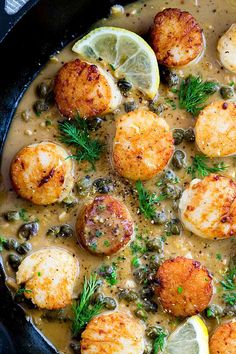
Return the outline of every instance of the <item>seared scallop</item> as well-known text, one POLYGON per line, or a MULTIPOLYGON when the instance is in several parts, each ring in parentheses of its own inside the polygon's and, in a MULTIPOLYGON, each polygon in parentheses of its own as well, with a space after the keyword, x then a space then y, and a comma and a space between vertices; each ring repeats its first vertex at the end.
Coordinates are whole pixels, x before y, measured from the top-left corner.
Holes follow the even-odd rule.
POLYGON ((28 290, 24 293, 25 297, 29 299, 40 308, 50 310, 62 308, 70 304, 73 298, 73 291, 79 272, 79 264, 77 259, 72 254, 65 250, 60 248, 46 248, 35 252, 25 258, 20 265, 16 274, 17 284, 24 285, 24 288, 28 290))
POLYGON ((204 310, 208 305, 211 299, 213 291, 212 279, 207 269, 201 265, 198 261, 182 257, 176 257, 178 258, 166 260, 159 268, 157 272, 156 279, 157 286, 156 291, 164 310, 177 317, 185 317, 197 314, 204 310))
POLYGON ((195 127, 196 133, 196 142, 200 150, 206 155, 210 157, 222 157, 231 155, 236 154, 236 104, 232 102, 217 101, 209 105, 202 110, 199 116, 195 127))
POLYGON ((180 200, 179 207, 182 221, 186 229, 201 237, 209 239, 219 239, 228 238, 236 233, 236 184, 228 177, 213 174, 206 177, 202 180, 194 179, 184 191, 180 200))
POLYGON ((58 107, 62 115, 67 117, 72 118, 78 115, 82 117, 89 117, 110 112, 114 110, 121 103, 121 95, 110 74, 104 70, 95 65, 77 59, 63 65, 56 76, 54 92, 55 92, 55 99, 58 107))
POLYGON ((153 112, 142 109, 137 110, 123 115, 118 118, 116 124, 116 132, 113 144, 113 157, 114 167, 121 176, 134 180, 146 180, 150 179, 160 172, 165 168, 169 161, 173 151, 173 139, 172 134, 166 121, 155 114, 153 112))
POLYGON ((13 160, 11 166, 10 173, 13 186, 17 194, 35 204, 44 205, 62 201, 67 196, 71 190, 74 182, 73 173, 73 164, 71 159, 68 159, 68 153, 62 146, 49 142, 40 142, 42 143, 33 144, 25 147, 19 151, 13 160))
POLYGON ((126 314, 119 312, 115 312, 109 314, 101 315, 91 320, 82 334, 81 347, 81 354, 135 354, 142 354, 144 350, 144 332, 142 327, 137 320, 126 314))
POLYGON ((159 63, 169 67, 177 67, 186 65, 201 55, 204 48, 204 41, 202 31, 200 27, 194 18, 190 13, 174 8, 168 8, 161 12, 158 12, 154 20, 154 24, 151 30, 151 43, 159 63))
POLYGON ((110 255, 115 253, 126 246, 132 238, 134 231, 134 224, 131 216, 126 206, 119 200, 109 195, 98 196, 89 204, 84 207, 77 220, 76 227, 77 235, 80 242, 84 248, 93 253, 99 255, 110 255))
POLYGON ((225 32, 219 40, 218 43, 217 48, 219 55, 220 60, 224 67, 228 70, 234 73, 236 73, 236 24, 232 24, 230 28, 225 32))
POLYGON ((210 353, 213 354, 235 354, 236 352, 236 324, 235 320, 230 322, 224 323, 217 327, 215 331, 210 340, 210 353))

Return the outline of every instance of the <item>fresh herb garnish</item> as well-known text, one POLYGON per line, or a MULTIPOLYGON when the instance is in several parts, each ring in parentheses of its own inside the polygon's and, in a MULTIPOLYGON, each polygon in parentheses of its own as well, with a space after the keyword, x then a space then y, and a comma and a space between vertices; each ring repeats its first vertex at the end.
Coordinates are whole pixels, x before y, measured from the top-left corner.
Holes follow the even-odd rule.
POLYGON ((178 94, 179 96, 179 107, 185 110, 190 113, 194 116, 197 116, 204 107, 204 105, 208 98, 217 91, 217 83, 208 81, 203 82, 200 77, 190 76, 187 79, 182 81, 180 87, 178 94))
POLYGON ((222 287, 224 290, 223 298, 226 304, 233 306, 236 302, 236 268, 232 268, 226 273, 223 279, 220 283, 222 287))
POLYGON ((98 274, 105 279, 108 284, 112 286, 116 284, 117 284, 118 281, 117 276, 117 272, 116 274, 117 267, 115 263, 113 261, 112 265, 102 265, 98 270, 98 274))
POLYGON ((24 288, 21 288, 17 290, 16 295, 20 295, 26 293, 32 293, 32 290, 24 288))
POLYGON ((143 213, 146 218, 151 220, 155 217, 156 211, 154 205, 165 199, 166 199, 166 195, 162 194, 158 196, 154 193, 150 194, 144 187, 141 181, 140 180, 136 182, 136 188, 138 193, 139 205, 141 213, 143 213))
POLYGON ((0 252, 2 252, 3 248, 3 246, 7 241, 4 237, 0 236, 0 252))
POLYGON ((104 306, 102 302, 98 301, 92 302, 92 297, 97 289, 99 285, 99 281, 96 275, 91 275, 88 279, 84 277, 84 282, 81 294, 78 301, 73 303, 72 307, 73 315, 72 331, 74 336, 77 336, 85 327, 90 320, 101 312, 104 306))
POLYGON ((134 257, 133 257, 131 262, 134 267, 137 268, 139 267, 141 263, 140 264, 140 259, 136 256, 134 257))
POLYGON ((158 352, 163 350, 164 345, 165 341, 165 339, 167 336, 164 332, 162 328, 161 329, 160 327, 159 332, 157 336, 154 340, 153 345, 153 354, 157 354, 158 352))
POLYGON ((179 286, 177 289, 177 290, 180 295, 183 291, 183 287, 179 286))
POLYGON ((29 221, 29 217, 28 217, 26 209, 22 208, 21 208, 19 212, 20 217, 24 222, 28 222, 29 221))
POLYGON ((91 165, 94 170, 95 168, 95 163, 100 157, 103 147, 101 141, 97 139, 93 139, 90 137, 87 122, 85 119, 81 119, 78 115, 73 121, 66 121, 59 123, 59 129, 61 134, 58 139, 63 143, 74 146, 76 150, 75 154, 68 157, 78 160, 79 162, 84 161, 88 161, 91 165))
POLYGON ((222 162, 215 164, 212 165, 214 166, 209 166, 207 163, 209 158, 203 155, 198 155, 197 153, 192 159, 192 165, 187 168, 187 173, 192 175, 192 178, 195 178, 196 176, 200 177, 204 177, 209 175, 211 173, 215 173, 220 172, 226 170, 228 166, 227 166, 222 162))
POLYGON ((216 254, 216 259, 220 261, 221 259, 222 261, 222 255, 219 253, 216 254))

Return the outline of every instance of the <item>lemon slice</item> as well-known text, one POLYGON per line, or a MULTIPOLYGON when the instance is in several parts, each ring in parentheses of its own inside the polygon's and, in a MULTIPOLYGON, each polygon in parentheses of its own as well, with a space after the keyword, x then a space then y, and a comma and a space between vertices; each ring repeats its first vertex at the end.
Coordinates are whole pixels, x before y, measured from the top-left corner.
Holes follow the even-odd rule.
POLYGON ((84 58, 91 61, 103 61, 113 69, 115 77, 120 78, 124 78, 133 84, 133 86, 138 89, 149 97, 154 98, 157 93, 159 85, 159 70, 155 54, 150 46, 138 35, 125 29, 112 27, 101 27, 91 31, 88 35, 87 35, 75 43, 72 50, 84 58))
POLYGON ((209 354, 208 331, 206 326, 202 319, 198 316, 193 316, 188 319, 184 324, 179 326, 169 337, 165 348, 163 352, 165 354, 181 354, 185 353, 190 354, 209 354))

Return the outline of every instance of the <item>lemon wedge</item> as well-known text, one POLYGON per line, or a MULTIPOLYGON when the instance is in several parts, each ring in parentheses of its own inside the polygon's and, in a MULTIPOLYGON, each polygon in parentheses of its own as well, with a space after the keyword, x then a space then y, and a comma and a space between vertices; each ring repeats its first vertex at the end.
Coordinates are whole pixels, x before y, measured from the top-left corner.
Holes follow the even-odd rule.
POLYGON ((176 329, 169 337, 167 341, 165 349, 163 351, 164 354, 181 354, 185 353, 190 354, 209 354, 209 346, 208 342, 209 340, 208 335, 208 331, 206 325, 200 317, 196 315, 191 317, 176 329))
POLYGON ((132 84, 134 88, 138 89, 152 99, 154 98, 158 91, 159 83, 159 72, 158 65, 155 54, 152 49, 143 38, 136 34, 125 29, 112 27, 101 27, 93 30, 74 44, 72 50, 78 54, 83 58, 90 61, 104 63, 112 68, 114 76, 117 78, 124 78, 132 84))

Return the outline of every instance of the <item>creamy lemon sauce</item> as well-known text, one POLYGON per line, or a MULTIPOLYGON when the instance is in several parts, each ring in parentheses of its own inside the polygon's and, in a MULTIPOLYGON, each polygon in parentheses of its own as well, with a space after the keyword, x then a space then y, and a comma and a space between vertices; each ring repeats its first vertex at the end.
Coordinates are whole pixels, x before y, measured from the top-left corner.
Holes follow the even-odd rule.
MULTIPOLYGON (((17 109, 5 145, 2 159, 1 172, 0 197, 0 213, 12 210, 26 209, 31 220, 39 219, 40 228, 39 233, 30 240, 34 251, 43 247, 56 246, 66 248, 78 257, 80 264, 80 274, 78 286, 75 295, 77 295, 82 283, 84 275, 88 275, 102 264, 111 264, 114 260, 117 264, 118 283, 113 287, 105 283, 102 289, 105 295, 116 297, 119 288, 135 287, 131 262, 133 257, 129 246, 123 251, 111 257, 103 258, 91 255, 79 246, 75 236, 67 239, 56 238, 46 235, 47 231, 51 226, 68 223, 74 227, 77 216, 81 207, 93 198, 95 194, 89 193, 78 197, 78 204, 71 208, 63 204, 56 204, 45 207, 32 205, 17 196, 11 186, 9 178, 9 167, 14 156, 23 146, 37 142, 48 140, 57 142, 59 112, 55 106, 38 117, 32 110, 32 105, 37 100, 36 89, 37 85, 46 79, 53 79, 57 71, 65 63, 78 57, 71 50, 72 42, 48 62, 26 92, 17 109), (29 111, 30 118, 27 122, 22 119, 22 113, 25 109, 29 111), (46 124, 50 119, 51 125, 46 124)), ((149 29, 157 12, 169 7, 176 7, 190 12, 196 19, 203 30, 206 40, 206 49, 203 57, 197 64, 176 70, 177 74, 181 77, 200 74, 203 79, 217 81, 222 84, 228 84, 232 81, 236 82, 236 76, 223 69, 217 58, 216 46, 218 39, 229 27, 235 21, 236 9, 236 1, 230 0, 194 0, 189 1, 179 0, 168 1, 158 0, 151 0, 138 2, 126 7, 124 13, 101 20, 96 26, 113 26, 125 28, 142 35, 147 39, 149 29)), ((98 137, 105 142, 105 150, 101 158, 96 164, 96 171, 88 171, 88 165, 75 163, 76 181, 89 174, 92 180, 101 177, 108 176, 117 183, 112 194, 125 203, 132 215, 139 232, 149 234, 150 238, 165 235, 162 227, 153 225, 138 212, 138 197, 132 192, 135 183, 123 179, 117 175, 112 166, 111 157, 111 148, 115 130, 115 118, 124 111, 122 105, 115 113, 106 116, 106 121, 102 124, 102 128, 93 133, 93 137, 98 137)), ((198 237, 183 229, 180 235, 165 236, 164 245, 164 259, 173 258, 177 256, 186 256, 199 261, 208 268, 214 279, 215 290, 212 303, 222 305, 222 295, 217 292, 217 286, 227 268, 232 251, 235 246, 235 238, 219 241, 210 241, 198 237)), ((48 321, 43 315, 43 311, 37 309, 31 310, 26 308, 27 315, 31 316, 35 324, 54 345, 63 353, 70 353, 69 345, 71 340, 71 322, 48 321)), ((172 129, 194 127, 195 119, 189 114, 178 108, 178 101, 176 95, 168 90, 165 86, 161 85, 159 89, 159 101, 165 103, 165 109, 162 114, 172 129), (176 110, 164 102, 166 98, 173 100, 177 106, 176 110)), ((149 314, 147 323, 157 323, 163 326, 170 332, 175 329, 179 321, 166 313, 159 307, 157 314, 149 314)), ((0 217, 0 234, 4 237, 15 237, 23 220, 11 223, 0 217)), ((191 158, 197 151, 195 144, 181 143, 178 147, 186 153, 186 165, 191 164, 191 158)), ((2 254, 8 279, 8 285, 14 286, 15 273, 6 260, 9 252, 4 250, 2 254)), ((235 179, 235 161, 233 157, 223 159, 228 169, 222 173, 235 179)), ((163 201, 159 209, 165 209, 169 219, 178 216, 178 211, 174 210, 171 201, 163 201)), ((183 188, 191 179, 185 168, 175 172, 181 180, 179 185, 183 188)), ((131 313, 138 307, 133 303, 128 305, 124 302, 117 302, 119 310, 131 313)), ((157 176, 144 184, 149 191, 159 192, 156 183, 161 177, 157 176)), ((210 331, 217 325, 215 320, 207 320, 207 325, 210 331)), ((139 102, 139 106, 147 106, 148 102, 143 97, 139 102)), ((215 93, 208 102, 219 99, 219 93, 215 93)))

